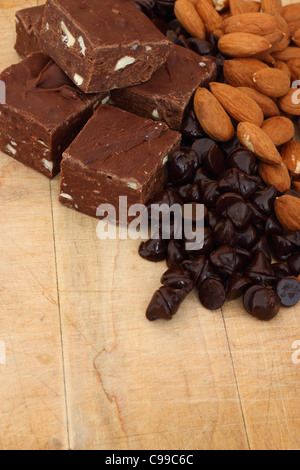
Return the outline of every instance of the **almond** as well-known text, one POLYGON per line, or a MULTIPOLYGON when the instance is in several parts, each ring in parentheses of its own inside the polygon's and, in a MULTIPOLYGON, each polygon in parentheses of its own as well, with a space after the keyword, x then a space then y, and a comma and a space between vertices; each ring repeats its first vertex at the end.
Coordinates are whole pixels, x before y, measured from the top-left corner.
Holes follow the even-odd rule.
POLYGON ((259 35, 265 35, 274 33, 277 27, 276 21, 274 17, 268 14, 260 13, 245 13, 232 16, 223 21, 221 30, 222 29, 225 34, 236 32, 244 32, 259 35))
POLYGON ((258 169, 260 176, 266 184, 271 186, 275 186, 278 191, 282 193, 286 191, 291 188, 291 179, 287 167, 283 162, 281 165, 271 165, 264 163, 259 163, 258 169))
POLYGON ((258 60, 249 58, 247 59, 237 59, 229 60, 225 61, 223 70, 227 83, 231 85, 236 87, 241 86, 246 87, 250 87, 254 88, 253 75, 258 71, 265 68, 268 68, 268 66, 262 62, 258 60))
POLYGON ((234 129, 230 118, 222 106, 212 93, 204 88, 198 88, 195 95, 194 102, 195 113, 204 131, 212 138, 218 141, 227 141, 232 139, 234 135, 234 129))
POLYGON ((230 33, 225 35, 219 40, 218 45, 219 50, 225 54, 234 57, 247 57, 264 52, 270 50, 272 46, 270 42, 266 39, 264 37, 248 33, 235 32, 237 33, 230 33))
POLYGON ((298 58, 300 58, 300 48, 296 47, 287 47, 285 50, 277 52, 273 52, 272 54, 275 59, 281 61, 286 62, 291 59, 298 58))
POLYGON ((291 38, 299 28, 300 30, 300 20, 296 20, 288 23, 288 27, 290 35, 291 38))
POLYGON ((281 14, 282 12, 282 1, 280 0, 261 0, 261 8, 263 12, 272 13, 276 13, 281 14))
POLYGON ((290 89, 286 95, 280 98, 279 97, 278 104, 279 108, 284 112, 291 115, 296 116, 300 116, 300 90, 296 88, 290 88, 290 89))
POLYGON ((257 103, 251 98, 240 90, 229 85, 221 83, 211 82, 210 87, 211 91, 228 113, 230 115, 237 121, 239 122, 247 120, 249 122, 255 123, 256 125, 261 126, 263 122, 264 118, 263 112, 257 103))
POLYGON ((285 144, 282 148, 280 153, 281 153, 282 158, 286 165, 289 171, 292 173, 293 177, 299 178, 300 174, 300 143, 294 140, 291 140, 291 141, 285 144))
MULTIPOLYGON (((292 59, 286 62, 286 64, 288 67, 290 71, 292 81, 300 80, 300 58, 296 59, 292 59)), ((300 29, 299 32, 300 34, 300 29)))
POLYGON ((288 23, 292 21, 299 20, 300 20, 300 4, 298 3, 290 5, 283 7, 282 11, 282 15, 284 18, 288 23))
POLYGON ((205 28, 208 33, 212 33, 220 28, 222 23, 222 19, 218 13, 212 5, 206 0, 199 0, 196 5, 196 9, 203 23, 205 28))
POLYGON ((288 24, 282 16, 278 14, 274 14, 274 18, 276 22, 277 26, 277 28, 285 34, 285 35, 281 41, 276 45, 272 45, 272 51, 274 52, 278 52, 282 51, 288 47, 290 43, 290 36, 288 24))
POLYGON ((290 87, 290 79, 288 75, 282 71, 278 69, 273 69, 269 68, 267 69, 263 69, 255 73, 253 77, 254 85, 257 90, 266 95, 270 97, 275 97, 275 98, 283 96, 287 93, 290 87))
POLYGON ((295 128, 293 122, 289 119, 285 117, 281 116, 275 116, 277 117, 272 117, 266 120, 261 127, 263 131, 267 134, 272 141, 276 147, 284 144, 290 141, 294 136, 295 132, 295 128))
POLYGON ((276 199, 274 207, 276 215, 282 226, 288 230, 295 231, 300 231, 300 199, 296 197, 289 195, 284 195, 276 199))
POLYGON ((297 29, 293 35, 292 39, 295 44, 299 47, 300 47, 300 27, 298 30, 297 29))
POLYGON ((278 29, 276 29, 273 33, 265 35, 264 37, 272 44, 272 48, 271 51, 274 51, 277 47, 282 41, 286 36, 286 34, 282 31, 278 29))
POLYGON ((287 74, 290 78, 291 80, 291 72, 289 68, 286 63, 281 61, 277 61, 274 66, 278 69, 281 70, 287 74))
POLYGON ((270 98, 264 95, 256 90, 252 88, 246 87, 239 87, 240 90, 245 93, 255 101, 260 107, 265 117, 269 117, 278 116, 280 113, 279 109, 274 101, 270 98))
POLYGON ((266 63, 267 64, 271 66, 274 66, 276 62, 274 58, 270 53, 265 52, 258 54, 257 54, 252 57, 254 58, 261 61, 266 63))
POLYGON ((205 40, 205 29, 202 21, 197 12, 195 8, 189 0, 178 0, 175 2, 174 9, 175 15, 178 20, 186 31, 192 35, 190 36, 200 39, 205 40))
POLYGON ((237 132, 238 137, 240 141, 244 146, 257 155, 257 156, 262 162, 275 165, 281 165, 283 161, 278 151, 272 141, 262 129, 254 124, 247 122, 243 122, 238 125, 237 132))

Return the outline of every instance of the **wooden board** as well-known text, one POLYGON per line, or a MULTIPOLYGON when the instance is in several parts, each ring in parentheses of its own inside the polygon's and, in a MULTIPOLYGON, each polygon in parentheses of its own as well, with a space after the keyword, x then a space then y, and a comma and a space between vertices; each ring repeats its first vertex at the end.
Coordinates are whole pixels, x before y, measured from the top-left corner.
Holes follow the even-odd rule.
MULTIPOLYGON (((6 345, 6 365, 0 365, 0 449, 7 449, 175 449, 300 449, 300 365, 292 363, 293 343, 300 340, 300 307, 283 311, 271 324, 262 324, 243 313, 240 301, 228 303, 222 311, 210 312, 201 307, 194 293, 171 323, 150 323, 145 320, 144 312, 152 293, 159 285, 160 274, 166 269, 164 263, 156 265, 141 260, 137 255, 138 241, 99 241, 96 235, 97 221, 65 208, 58 201, 59 177, 51 182, 5 155, 0 154, 0 341, 6 345)), ((0 1, 0 21, 2 36, 1 69, 19 60, 13 49, 14 37, 13 15, 16 9, 37 3, 35 1, 0 1)))

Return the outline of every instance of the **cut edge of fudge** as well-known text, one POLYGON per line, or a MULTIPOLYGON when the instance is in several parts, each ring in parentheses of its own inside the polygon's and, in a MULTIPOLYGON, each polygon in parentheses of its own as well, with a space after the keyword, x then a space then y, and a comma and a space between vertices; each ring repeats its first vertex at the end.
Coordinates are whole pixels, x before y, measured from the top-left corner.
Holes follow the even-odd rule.
POLYGON ((173 45, 138 8, 128 0, 107 0, 101 9, 101 16, 98 12, 99 8, 96 0, 81 1, 77 2, 56 0, 48 0, 45 10, 41 32, 41 49, 54 60, 83 92, 91 93, 129 86, 148 81, 156 70, 165 62, 171 50, 173 45), (96 17, 89 25, 88 20, 91 16, 83 10, 91 8, 96 17), (110 29, 107 25, 111 21, 110 29), (101 41, 100 31, 103 37, 101 41))
POLYGON ((148 82, 134 86, 112 91, 112 100, 116 106, 143 117, 164 121, 171 128, 175 130, 180 130, 182 123, 192 101, 194 94, 198 87, 206 87, 210 81, 215 81, 217 74, 216 64, 211 59, 200 56, 192 51, 180 46, 174 46, 166 62, 160 69, 156 71, 148 82), (176 67, 180 72, 176 74, 176 67))
POLYGON ((34 52, 38 52, 41 50, 40 41, 40 32, 42 25, 42 18, 44 10, 45 5, 40 5, 27 8, 17 11, 15 15, 16 29, 16 42, 14 47, 18 54, 23 58, 30 54, 34 52))
POLYGON ((6 104, 0 105, 0 124, 1 128, 0 141, 0 148, 2 152, 46 176, 51 179, 59 173, 62 153, 70 144, 94 112, 102 100, 106 102, 109 98, 109 92, 96 95, 85 96, 81 91, 77 89, 50 58, 39 52, 30 55, 17 64, 10 66, 0 74, 0 79, 6 83, 7 91, 7 97, 6 104), (56 121, 51 125, 51 117, 55 112, 59 113, 56 121), (39 79, 42 85, 51 88, 39 88, 39 79), (62 110, 65 103, 66 113, 62 110), (65 77, 67 83, 63 83, 65 77), (55 85, 60 85, 57 89, 55 85), (56 102, 56 107, 52 104, 56 102))
POLYGON ((163 189, 167 176, 166 165, 169 154, 179 147, 181 139, 181 135, 175 131, 171 130, 163 123, 159 123, 133 115, 117 108, 102 104, 71 145, 63 154, 61 169, 61 183, 59 201, 66 206, 88 215, 95 217, 97 209, 100 204, 113 204, 116 209, 118 219, 119 196, 127 196, 129 206, 138 203, 145 204, 157 193, 163 189), (114 143, 115 129, 109 130, 111 119, 119 125, 123 121, 123 129, 120 133, 116 145, 114 143), (133 135, 132 123, 135 122, 139 133, 136 141, 133 135), (144 132, 144 140, 141 138, 144 132))

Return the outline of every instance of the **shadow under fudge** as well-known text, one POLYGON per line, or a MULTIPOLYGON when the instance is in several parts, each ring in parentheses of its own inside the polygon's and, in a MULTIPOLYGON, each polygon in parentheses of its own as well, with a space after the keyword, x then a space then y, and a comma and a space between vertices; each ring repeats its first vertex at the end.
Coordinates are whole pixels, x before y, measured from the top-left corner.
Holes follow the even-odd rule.
POLYGON ((111 106, 101 105, 68 149, 64 152, 61 168, 61 184, 60 201, 68 207, 94 217, 100 204, 112 204, 116 210, 117 222, 119 221, 119 196, 128 196, 128 206, 138 203, 145 204, 156 194, 162 190, 166 181, 167 174, 165 166, 169 155, 180 146, 181 137, 179 133, 169 129, 166 124, 143 118, 111 106))
POLYGON ((0 147, 3 152, 50 178, 54 177, 59 172, 62 153, 74 139, 102 100, 108 100, 109 92, 99 94, 87 95, 83 94, 69 79, 49 57, 41 53, 33 53, 21 62, 6 69, 0 76, 6 87, 6 104, 0 105, 0 126, 2 130, 0 137, 0 147))

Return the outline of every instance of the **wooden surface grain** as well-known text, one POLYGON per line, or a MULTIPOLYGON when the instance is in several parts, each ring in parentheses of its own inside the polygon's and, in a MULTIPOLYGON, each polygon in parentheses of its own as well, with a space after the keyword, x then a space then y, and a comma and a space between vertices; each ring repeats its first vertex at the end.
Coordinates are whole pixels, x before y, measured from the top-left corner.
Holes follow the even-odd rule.
MULTIPOLYGON (((137 255, 138 241, 99 241, 96 235, 97 221, 65 208, 58 203, 59 177, 51 182, 5 155, 0 153, 0 338, 6 347, 6 365, 0 363, 0 449, 155 449, 300 449, 300 365, 292 363, 293 343, 300 340, 300 307, 283 311, 270 325, 261 323, 243 313, 240 300, 226 304, 222 311, 210 312, 201 307, 194 292, 171 323, 150 323, 145 320, 144 312, 152 293, 159 285, 160 274, 166 269, 164 263, 155 265, 142 260, 137 255)), ((13 49, 14 39, 13 17, 16 9, 38 3, 33 1, 8 1, 0 1, 0 24, 2 40, 0 64, 2 69, 19 59, 13 49)))

